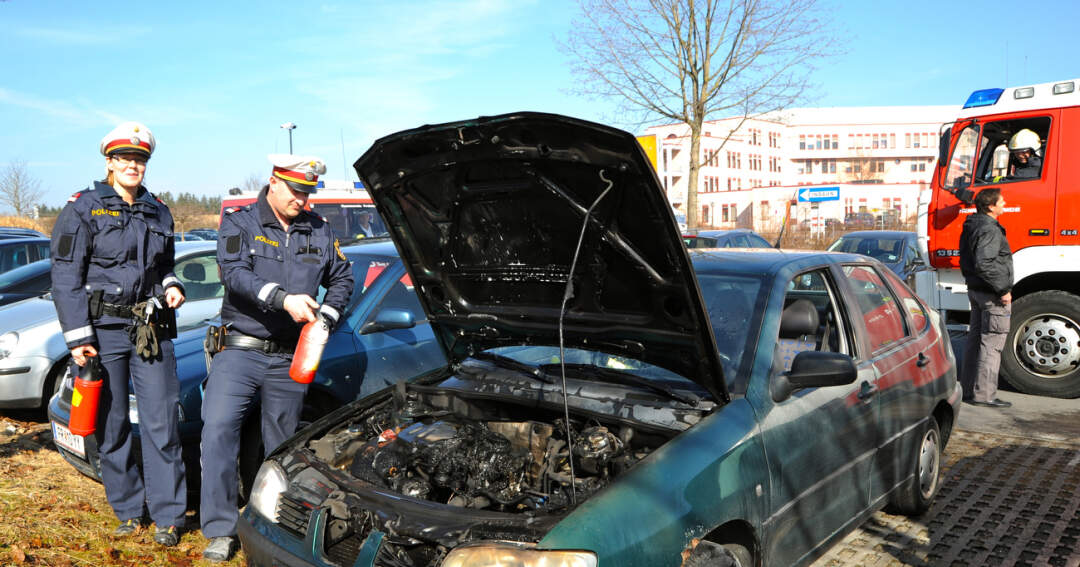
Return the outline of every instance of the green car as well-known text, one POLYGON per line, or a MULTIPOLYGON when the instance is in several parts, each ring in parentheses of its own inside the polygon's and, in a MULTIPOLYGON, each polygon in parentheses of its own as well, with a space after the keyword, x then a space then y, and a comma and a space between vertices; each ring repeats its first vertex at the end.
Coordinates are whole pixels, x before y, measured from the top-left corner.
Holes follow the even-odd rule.
POLYGON ((356 169, 389 227, 448 365, 360 399, 316 421, 275 450, 262 466, 237 530, 249 565, 508 567, 795 565, 808 563, 882 506, 917 515, 929 509, 939 486, 940 458, 961 403, 954 358, 941 321, 880 262, 854 254, 744 250, 686 250, 661 187, 632 134, 559 115, 521 113, 420 128, 382 138, 356 162, 356 169))

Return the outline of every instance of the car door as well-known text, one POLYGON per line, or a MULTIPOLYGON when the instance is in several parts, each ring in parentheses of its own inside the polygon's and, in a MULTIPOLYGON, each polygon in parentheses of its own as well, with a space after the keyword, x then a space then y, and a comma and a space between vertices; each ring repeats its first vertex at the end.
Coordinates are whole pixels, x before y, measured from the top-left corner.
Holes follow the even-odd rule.
POLYGON ((793 565, 826 541, 832 534, 854 522, 869 505, 867 485, 876 445, 877 406, 875 398, 861 395, 876 381, 876 369, 870 361, 859 358, 854 334, 856 330, 841 298, 841 290, 836 281, 837 274, 824 267, 799 274, 789 284, 784 300, 786 306, 802 300, 811 301, 818 310, 818 335, 811 337, 778 337, 771 380, 781 379, 780 374, 788 370, 784 351, 792 340, 803 344, 795 350, 824 350, 849 354, 855 358, 858 374, 853 384, 800 390, 768 409, 762 420, 762 433, 770 470, 772 514, 766 523, 768 563, 778 565, 793 565))
POLYGON ((396 262, 384 270, 372 285, 375 295, 372 302, 363 310, 358 309, 350 318, 356 349, 355 359, 362 379, 358 397, 363 397, 402 380, 445 366, 446 362, 440 346, 435 338, 425 313, 412 287, 412 283, 401 262, 396 262), (414 325, 408 328, 378 329, 374 326, 379 315, 389 309, 406 310, 412 314, 414 325))
MULTIPOLYGON (((878 408, 876 453, 869 480, 869 496, 871 503, 883 497, 897 482, 896 456, 901 437, 918 422, 920 410, 912 402, 915 379, 920 376, 925 357, 922 352, 927 347, 916 340, 911 330, 912 324, 905 314, 908 304, 900 300, 885 282, 885 267, 867 264, 845 264, 842 270, 849 285, 865 331, 863 335, 864 348, 876 371, 877 379, 863 394, 875 398, 878 408)), ((924 313, 922 320, 924 328, 926 320, 924 313)))

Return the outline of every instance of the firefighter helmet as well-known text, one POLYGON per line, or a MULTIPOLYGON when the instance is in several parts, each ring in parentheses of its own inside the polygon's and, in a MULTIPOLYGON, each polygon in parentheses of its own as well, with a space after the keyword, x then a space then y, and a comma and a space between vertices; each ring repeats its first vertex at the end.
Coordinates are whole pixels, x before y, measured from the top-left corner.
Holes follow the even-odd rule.
POLYGON ((1029 129, 1022 129, 1014 134, 1009 140, 1008 147, 1010 151, 1029 149, 1034 153, 1038 151, 1041 145, 1039 136, 1034 132, 1029 129))

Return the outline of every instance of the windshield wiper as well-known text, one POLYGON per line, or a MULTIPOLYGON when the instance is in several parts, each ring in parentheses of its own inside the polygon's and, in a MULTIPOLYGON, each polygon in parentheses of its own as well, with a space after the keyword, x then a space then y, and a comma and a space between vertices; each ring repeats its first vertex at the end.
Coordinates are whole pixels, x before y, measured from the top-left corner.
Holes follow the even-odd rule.
MULTIPOLYGON (((632 373, 616 369, 605 368, 587 364, 567 363, 565 366, 567 373, 580 377, 595 378, 610 382, 641 386, 664 394, 672 399, 695 407, 700 400, 696 396, 680 394, 668 386, 636 375, 632 373)), ((541 372, 556 376, 560 374, 562 365, 558 363, 541 364, 538 368, 541 372)))
POLYGON ((488 352, 482 352, 472 355, 472 358, 491 362, 499 367, 518 371, 529 375, 547 384, 553 384, 553 380, 548 378, 539 367, 524 363, 510 357, 488 352))

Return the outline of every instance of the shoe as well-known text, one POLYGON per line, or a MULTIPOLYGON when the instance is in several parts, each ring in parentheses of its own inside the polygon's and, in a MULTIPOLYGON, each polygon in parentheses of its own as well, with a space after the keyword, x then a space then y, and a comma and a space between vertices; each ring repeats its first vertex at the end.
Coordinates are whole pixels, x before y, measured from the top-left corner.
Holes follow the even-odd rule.
POLYGON ((228 561, 235 551, 235 539, 230 536, 221 536, 211 538, 209 543, 203 552, 204 558, 213 562, 221 562, 228 561))
POLYGON ((143 525, 141 518, 134 518, 122 521, 118 527, 113 531, 112 535, 115 537, 125 537, 131 535, 144 526, 143 525))
POLYGON ((163 530, 160 526, 156 528, 153 538, 156 543, 167 547, 171 547, 177 545, 179 541, 179 532, 176 526, 169 526, 163 530))
POLYGON ((994 400, 988 401, 981 401, 971 400, 967 403, 978 406, 996 408, 1007 408, 1012 406, 1011 402, 1006 401, 995 398, 994 400))

